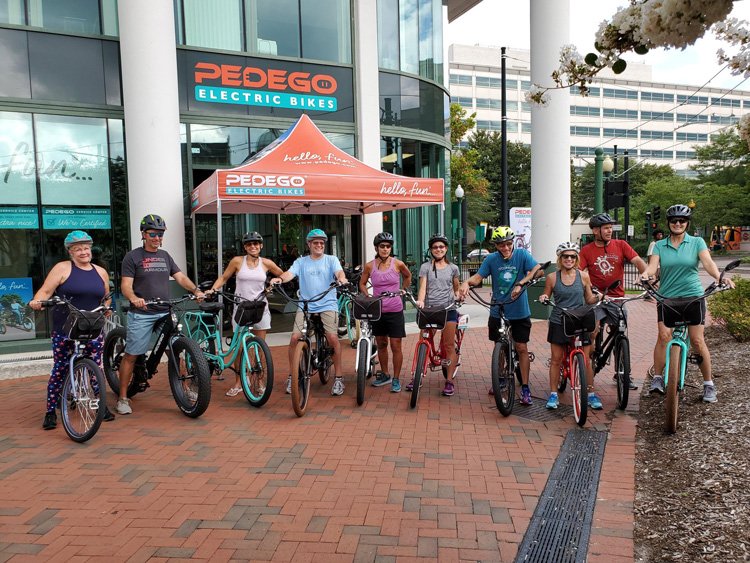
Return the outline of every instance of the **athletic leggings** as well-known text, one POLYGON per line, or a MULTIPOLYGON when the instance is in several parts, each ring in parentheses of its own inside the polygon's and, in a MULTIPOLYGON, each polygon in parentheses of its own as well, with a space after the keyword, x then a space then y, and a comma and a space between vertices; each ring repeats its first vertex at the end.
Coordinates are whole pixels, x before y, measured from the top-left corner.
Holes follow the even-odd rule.
MULTIPOLYGON (((74 350, 74 343, 63 334, 53 331, 52 336, 53 366, 47 388, 47 412, 53 412, 58 405, 64 381, 69 371, 69 362, 74 350)), ((85 350, 97 364, 101 366, 101 356, 103 337, 101 336, 86 343, 85 350)), ((92 383, 95 391, 98 392, 98 383, 95 379, 92 383)))

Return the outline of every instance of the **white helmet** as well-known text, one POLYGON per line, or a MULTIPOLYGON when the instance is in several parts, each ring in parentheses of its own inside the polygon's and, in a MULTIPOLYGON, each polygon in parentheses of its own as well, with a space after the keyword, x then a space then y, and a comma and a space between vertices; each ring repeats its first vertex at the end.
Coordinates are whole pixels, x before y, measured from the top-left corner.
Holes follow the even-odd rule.
POLYGON ((574 251, 577 255, 580 251, 579 245, 573 242, 566 241, 558 245, 556 251, 556 255, 559 257, 563 252, 568 251, 574 251))

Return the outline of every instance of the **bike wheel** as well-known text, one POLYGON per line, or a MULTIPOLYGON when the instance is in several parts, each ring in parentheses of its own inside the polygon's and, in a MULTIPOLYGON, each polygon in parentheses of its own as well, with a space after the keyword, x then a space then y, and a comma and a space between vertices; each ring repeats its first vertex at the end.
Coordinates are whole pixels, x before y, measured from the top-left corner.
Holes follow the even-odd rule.
POLYGON ((566 391, 568 381, 565 375, 563 368, 561 367, 559 376, 558 377, 558 383, 557 388, 559 393, 562 393, 566 391))
POLYGON ((679 395, 679 386, 681 366, 681 348, 674 344, 668 352, 671 354, 667 381, 665 403, 665 412, 666 414, 665 427, 668 433, 676 433, 678 425, 679 395))
POLYGON ((369 369, 370 359, 368 352, 368 343, 364 340, 359 341, 357 371, 357 405, 363 405, 365 398, 365 393, 366 381, 369 369))
POLYGON ((310 361, 311 357, 307 342, 299 341, 295 349, 291 366, 291 395, 293 410, 298 417, 304 416, 308 402, 310 391, 310 383, 312 366, 310 366, 310 361))
POLYGON ((508 342, 499 341, 495 343, 492 357, 491 372, 493 393, 497 408, 502 415, 507 417, 512 413, 515 397, 515 381, 513 370, 512 357, 508 342))
POLYGON ((328 383, 330 379, 331 371, 333 364, 333 352, 324 335, 316 335, 316 344, 315 353, 318 359, 318 373, 320 381, 324 385, 328 383))
MULTIPOLYGON (((125 348, 127 331, 125 327, 117 327, 109 332, 105 338, 102 351, 104 372, 108 385, 113 392, 118 398, 120 391, 119 368, 125 348)), ((133 382, 135 378, 132 376, 128 391, 128 397, 132 397, 135 393, 130 390, 134 388, 133 382)))
POLYGON ((413 383, 413 387, 411 393, 410 406, 413 410, 416 407, 420 389, 422 384, 422 380, 425 374, 428 348, 427 344, 423 343, 418 345, 417 354, 417 362, 414 370, 413 383))
POLYGON ((98 365, 91 358, 81 358, 75 362, 72 374, 68 374, 65 379, 62 390, 60 407, 63 426, 67 434, 73 441, 81 443, 87 441, 95 435, 101 425, 106 407, 106 390, 104 376, 98 365))
POLYGON ((24 317, 22 321, 22 326, 23 330, 27 331, 31 331, 34 327, 34 320, 29 317, 24 317))
POLYGON ((179 336, 172 342, 169 361, 169 381, 173 396, 177 405, 186 416, 196 418, 202 415, 208 407, 211 395, 210 368, 198 344, 187 337, 179 336))
POLYGON ((212 334, 207 334, 203 329, 196 329, 189 337, 197 343, 203 352, 212 355, 216 355, 216 344, 212 334))
MULTIPOLYGON (((454 372, 454 377, 458 376, 459 369, 461 365, 461 345, 463 338, 463 331, 457 329, 456 332, 455 346, 456 356, 456 368, 454 372)), ((448 366, 443 365, 441 368, 444 379, 448 379, 448 366)))
POLYGON ((265 341, 254 336, 247 335, 242 339, 241 350, 242 357, 241 362, 240 379, 244 395, 250 404, 255 407, 261 407, 268 401, 272 393, 274 372, 271 353, 265 341))
POLYGON ((585 360, 582 352, 576 352, 571 359, 571 390, 573 402, 574 417, 576 422, 580 427, 584 426, 587 418, 588 394, 585 366, 585 360))
POLYGON ((617 391, 618 397, 617 404, 617 408, 621 410, 625 410, 628 404, 630 387, 630 377, 631 373, 630 366, 630 360, 629 341, 625 338, 620 338, 615 348, 615 373, 617 380, 617 391))

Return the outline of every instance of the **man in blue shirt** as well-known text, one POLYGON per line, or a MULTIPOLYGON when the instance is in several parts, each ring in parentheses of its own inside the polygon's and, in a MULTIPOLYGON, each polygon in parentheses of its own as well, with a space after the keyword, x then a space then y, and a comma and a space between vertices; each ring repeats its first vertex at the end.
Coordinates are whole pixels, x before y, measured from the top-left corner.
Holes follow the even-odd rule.
MULTIPOLYGON (((504 306, 505 318, 509 321, 511 333, 518 356, 522 380, 521 395, 521 404, 532 405, 529 381, 530 362, 528 351, 528 344, 531 327, 531 314, 527 296, 525 294, 519 298, 524 286, 529 284, 540 267, 530 253, 524 249, 514 249, 515 234, 508 226, 500 226, 493 231, 491 240, 497 250, 484 259, 478 271, 461 285, 460 294, 465 297, 471 286, 479 285, 484 277, 492 276, 493 300, 497 302, 506 302, 515 299, 504 306)), ((499 305, 491 308, 488 324, 490 340, 496 341, 500 315, 499 305)))

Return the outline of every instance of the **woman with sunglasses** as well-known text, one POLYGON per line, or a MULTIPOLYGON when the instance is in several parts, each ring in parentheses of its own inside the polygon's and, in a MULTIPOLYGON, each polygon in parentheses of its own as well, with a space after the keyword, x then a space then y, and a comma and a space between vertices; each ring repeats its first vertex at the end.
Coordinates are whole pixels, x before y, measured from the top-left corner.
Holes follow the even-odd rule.
MULTIPOLYGON (((221 288, 232 276, 236 276, 236 285, 235 294, 249 300, 255 300, 265 296, 266 282, 269 272, 274 276, 280 276, 283 270, 271 260, 260 256, 263 245, 263 237, 257 232, 253 231, 243 235, 242 242, 246 254, 242 256, 237 256, 232 259, 223 273, 213 284, 210 291, 214 291, 221 288)), ((260 322, 250 327, 253 334, 263 340, 271 326, 271 316, 267 301, 265 311, 260 322)), ((239 368, 241 358, 239 354, 234 364, 235 378, 234 385, 226 392, 226 396, 233 397, 242 392, 239 368)))
MULTIPOLYGON (((692 210, 686 205, 679 204, 671 206, 666 213, 670 236, 658 241, 655 245, 644 277, 652 280, 660 267, 660 278, 659 293, 667 298, 696 297, 703 295, 704 289, 698 275, 698 263, 702 264, 705 271, 718 282, 721 273, 713 260, 703 238, 687 234, 692 210)), ((692 349, 704 359, 699 365, 704 380, 703 401, 710 403, 717 402, 716 390, 712 379, 711 358, 704 337, 705 309, 705 300, 700 300, 700 324, 687 326, 692 349)), ((666 344, 671 338, 671 330, 663 324, 663 308, 660 303, 657 307, 658 337, 654 350, 653 374, 662 374, 665 366, 666 344)), ((664 394, 664 383, 662 375, 653 375, 650 391, 664 394)), ((723 283, 734 289, 734 282, 728 278, 724 278, 723 283)))
MULTIPOLYGON (((598 297, 594 294, 588 273, 579 270, 579 245, 571 242, 562 242, 556 249, 558 270, 547 275, 543 292, 539 299, 540 303, 545 303, 551 296, 558 307, 569 308, 582 307, 585 303, 592 304, 598 302, 598 297)), ((551 347, 551 356, 549 370, 550 396, 546 405, 547 409, 557 409, 559 402, 557 391, 558 380, 566 344, 570 341, 563 328, 562 314, 556 306, 552 311, 549 318, 547 339, 551 347)), ((594 392, 594 373, 590 362, 586 362, 587 381, 591 382, 588 390, 590 403, 594 392)), ((590 358, 592 348, 590 334, 585 332, 581 337, 585 357, 590 358)))
MULTIPOLYGON (((459 289, 460 275, 458 267, 450 262, 447 256, 448 246, 448 240, 443 234, 435 234, 429 239, 428 244, 432 258, 427 262, 421 265, 419 272, 419 285, 417 301, 418 307, 447 307, 460 297, 459 289)), ((441 335, 441 345, 447 365, 447 377, 442 394, 446 396, 451 396, 455 393, 454 376, 456 365, 455 340, 458 318, 458 312, 453 309, 447 312, 447 321, 441 335)), ((411 392, 413 386, 413 379, 406 389, 411 392)))

